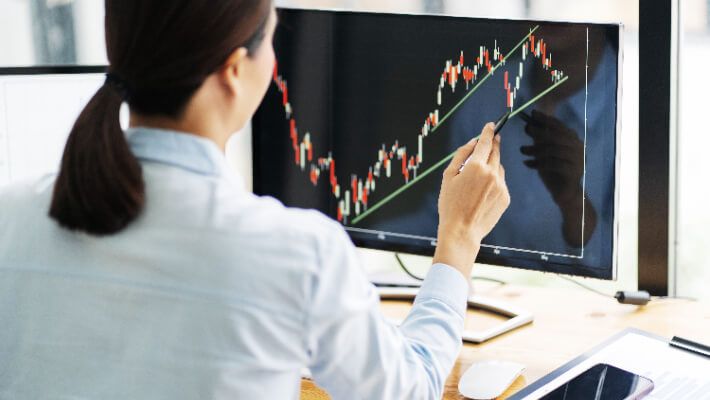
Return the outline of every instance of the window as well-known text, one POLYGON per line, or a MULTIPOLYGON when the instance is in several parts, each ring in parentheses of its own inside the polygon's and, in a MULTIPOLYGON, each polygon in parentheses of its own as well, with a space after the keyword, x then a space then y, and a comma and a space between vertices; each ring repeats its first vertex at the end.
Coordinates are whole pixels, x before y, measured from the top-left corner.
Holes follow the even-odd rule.
POLYGON ((707 204, 710 193, 707 178, 707 150, 710 146, 710 137, 708 133, 704 93, 709 87, 703 76, 708 72, 706 67, 710 61, 710 1, 706 0, 679 0, 681 25, 680 50, 681 63, 679 69, 679 126, 677 159, 678 163, 677 202, 677 260, 676 291, 677 295, 699 298, 710 298, 707 286, 710 281, 710 248, 708 242, 706 229, 710 226, 710 209, 707 204))
POLYGON ((75 64, 97 65, 106 64, 105 47, 103 36, 103 2, 92 0, 0 0, 0 36, 2 44, 0 54, 0 66, 70 65, 75 64))

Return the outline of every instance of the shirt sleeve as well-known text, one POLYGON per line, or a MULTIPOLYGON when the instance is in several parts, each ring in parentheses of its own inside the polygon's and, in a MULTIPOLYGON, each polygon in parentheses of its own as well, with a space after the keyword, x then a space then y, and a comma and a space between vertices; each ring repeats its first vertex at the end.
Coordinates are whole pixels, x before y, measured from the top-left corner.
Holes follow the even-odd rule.
POLYGON ((379 297, 374 287, 367 279, 358 261, 354 247, 342 229, 338 228, 320 248, 320 272, 313 277, 307 324, 307 347, 310 360, 309 367, 317 384, 324 388, 336 399, 428 399, 441 398, 446 380, 460 351, 469 285, 461 273, 444 264, 435 264, 429 272, 409 314, 399 327, 384 318, 379 308, 379 297))

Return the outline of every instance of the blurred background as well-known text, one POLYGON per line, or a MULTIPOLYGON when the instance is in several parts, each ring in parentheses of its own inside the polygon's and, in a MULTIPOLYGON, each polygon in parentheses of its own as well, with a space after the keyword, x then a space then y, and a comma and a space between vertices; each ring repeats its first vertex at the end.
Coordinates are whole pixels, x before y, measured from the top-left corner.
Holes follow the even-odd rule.
MULTIPOLYGON (((611 294, 616 290, 636 288, 637 267, 638 167, 638 126, 639 60, 638 53, 639 0, 499 0, 492 2, 458 0, 276 0, 277 6, 324 8, 405 13, 424 13, 496 18, 510 18, 594 22, 619 22, 624 25, 623 48, 623 85, 621 150, 619 271, 617 282, 583 281, 587 284, 611 294)), ((710 139, 702 119, 704 103, 700 95, 704 94, 706 66, 710 64, 710 0, 681 0, 679 13, 680 34, 679 97, 677 156, 677 175, 672 183, 677 185, 676 255, 678 260, 674 283, 677 295, 710 299, 710 291, 703 290, 710 281, 710 248, 703 229, 710 224, 710 208, 705 207, 710 191, 703 177, 708 170, 705 150, 710 144, 710 139)), ((50 65, 102 65, 106 63, 103 33, 103 2, 96 0, 0 0, 0 67, 50 65)), ((547 286, 568 286, 572 284, 553 275, 480 265, 474 270, 477 276, 491 276, 511 282, 547 286)), ((231 163, 247 178, 251 176, 250 132, 248 129, 234 138, 228 151, 231 163)), ((373 272, 398 270, 392 254, 360 249, 366 269, 373 272)), ((404 256, 404 261, 422 275, 431 261, 426 257, 404 256)))

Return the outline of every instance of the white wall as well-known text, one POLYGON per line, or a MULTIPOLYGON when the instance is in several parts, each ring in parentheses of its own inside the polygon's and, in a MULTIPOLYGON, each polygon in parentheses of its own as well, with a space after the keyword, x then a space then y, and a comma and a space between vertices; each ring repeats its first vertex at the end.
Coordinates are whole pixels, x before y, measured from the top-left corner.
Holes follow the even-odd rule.
POLYGON ((32 31, 30 2, 26 0, 0 0, 0 39, 0 66, 32 65, 35 62, 32 31))
POLYGON ((102 65, 107 64, 105 47, 104 24, 104 6, 103 1, 95 0, 74 0, 74 7, 75 18, 74 22, 77 50, 78 63, 86 65, 102 65))

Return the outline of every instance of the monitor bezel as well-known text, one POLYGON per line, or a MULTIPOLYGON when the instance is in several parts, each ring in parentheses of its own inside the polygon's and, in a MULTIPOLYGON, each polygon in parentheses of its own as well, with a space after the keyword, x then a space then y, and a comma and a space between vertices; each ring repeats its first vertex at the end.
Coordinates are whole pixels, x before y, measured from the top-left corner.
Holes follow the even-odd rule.
POLYGON ((103 65, 88 65, 84 66, 78 65, 56 65, 54 66, 12 66, 0 67, 0 76, 20 76, 24 75, 28 76, 41 75, 57 75, 80 74, 99 74, 107 72, 107 66, 103 65))

